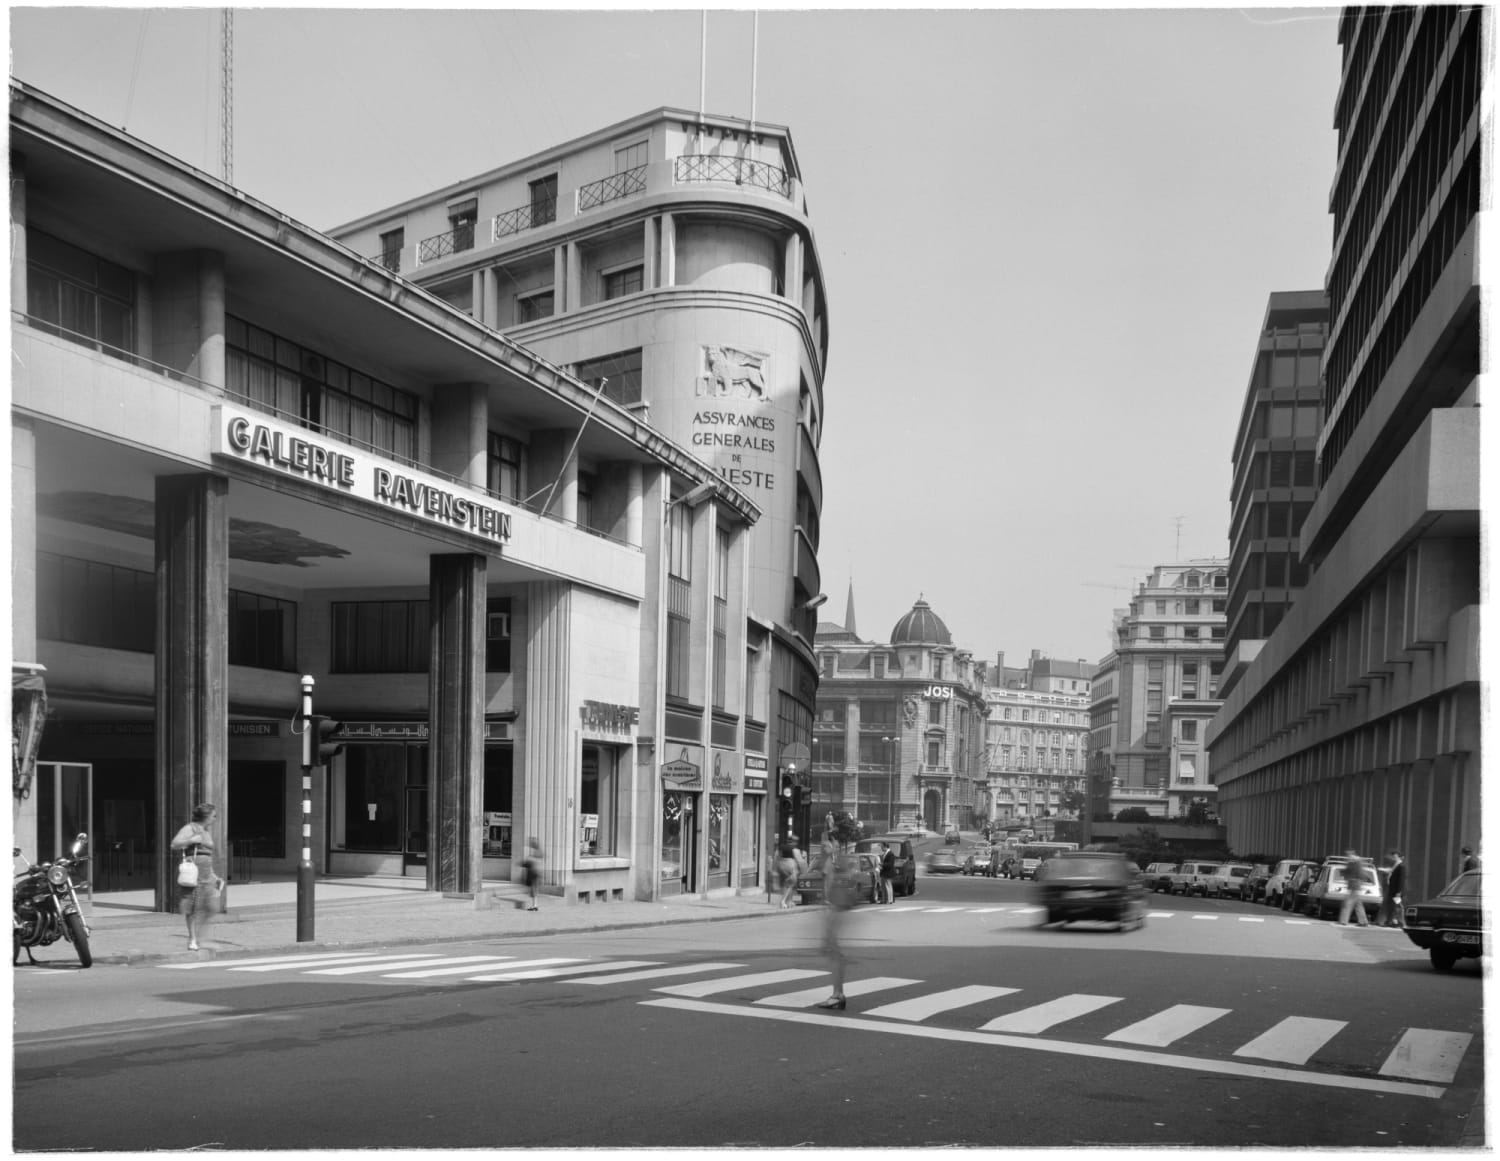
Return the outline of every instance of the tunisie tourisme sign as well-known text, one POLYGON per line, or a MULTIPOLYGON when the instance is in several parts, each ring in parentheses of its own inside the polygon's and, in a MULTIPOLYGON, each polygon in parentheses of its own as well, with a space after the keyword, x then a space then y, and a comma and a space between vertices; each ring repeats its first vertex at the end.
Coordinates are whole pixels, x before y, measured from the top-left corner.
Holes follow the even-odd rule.
POLYGON ((512 514, 491 504, 484 494, 392 462, 302 428, 283 424, 263 414, 226 404, 216 405, 215 454, 226 456, 351 497, 414 516, 447 529, 463 531, 496 543, 507 543, 512 533, 512 514))

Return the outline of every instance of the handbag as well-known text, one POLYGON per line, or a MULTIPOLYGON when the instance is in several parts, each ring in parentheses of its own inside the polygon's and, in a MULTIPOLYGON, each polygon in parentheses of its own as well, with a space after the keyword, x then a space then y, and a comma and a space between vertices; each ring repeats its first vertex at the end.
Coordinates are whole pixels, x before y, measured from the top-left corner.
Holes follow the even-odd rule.
POLYGON ((199 869, 196 863, 185 849, 182 860, 179 864, 177 875, 177 882, 180 887, 197 887, 199 877, 199 869))

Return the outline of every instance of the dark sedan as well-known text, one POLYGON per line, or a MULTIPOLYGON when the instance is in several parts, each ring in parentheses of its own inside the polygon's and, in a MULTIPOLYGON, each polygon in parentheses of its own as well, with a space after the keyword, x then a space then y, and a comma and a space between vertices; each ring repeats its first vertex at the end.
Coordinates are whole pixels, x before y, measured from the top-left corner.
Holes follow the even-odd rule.
POLYGON ((1085 920, 1113 921, 1121 931, 1143 927, 1148 904, 1144 878, 1138 867, 1123 855, 1098 852, 1062 852, 1047 860, 1034 888, 1035 899, 1045 910, 1043 925, 1085 920))
POLYGON ((1441 971, 1450 971, 1461 957, 1477 958, 1484 954, 1487 940, 1482 903, 1482 872, 1470 870, 1458 876, 1435 897, 1404 908, 1404 929, 1410 940, 1419 947, 1428 950, 1433 967, 1441 971))

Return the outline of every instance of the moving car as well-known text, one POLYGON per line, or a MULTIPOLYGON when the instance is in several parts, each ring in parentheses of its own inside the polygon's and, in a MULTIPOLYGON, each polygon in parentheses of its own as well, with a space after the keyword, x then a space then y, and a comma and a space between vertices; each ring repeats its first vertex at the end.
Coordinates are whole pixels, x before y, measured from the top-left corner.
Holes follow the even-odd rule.
POLYGON ((951 874, 963 872, 963 863, 956 852, 949 850, 945 848, 931 852, 926 858, 925 869, 927 874, 951 874))
MULTIPOLYGON (((855 902, 874 902, 878 895, 879 859, 874 854, 836 854, 835 859, 843 860, 843 873, 853 878, 856 893, 855 902)), ((824 871, 821 865, 815 864, 798 876, 795 887, 800 901, 803 905, 820 902, 824 899, 824 871)))
POLYGON ((1277 863, 1266 880, 1263 899, 1267 905, 1282 906, 1282 898, 1290 880, 1298 868, 1313 865, 1306 860, 1292 859, 1284 859, 1277 863))
POLYGON ((961 843, 961 833, 957 827, 949 826, 944 832, 944 840, 947 845, 957 845, 961 843))
POLYGON ((1048 859, 1063 851, 1076 851, 1078 844, 1071 842, 1028 842, 1021 845, 1018 851, 1016 861, 1012 866, 1010 877, 1016 879, 1035 878, 1039 867, 1048 859))
MULTIPOLYGON (((1350 885, 1346 879, 1346 863, 1326 863, 1307 887, 1302 908, 1306 915, 1319 918, 1332 918, 1337 916, 1350 892, 1350 885)), ((1366 867, 1367 878, 1356 887, 1359 904, 1366 910, 1368 918, 1372 918, 1381 905, 1381 889, 1374 868, 1366 867)))
POLYGON ((1459 958, 1478 957, 1485 953, 1488 936, 1482 904, 1482 871, 1465 871, 1447 885, 1437 896, 1405 907, 1403 911, 1404 927, 1408 938, 1419 947, 1428 950, 1432 966, 1439 971, 1451 971, 1459 958))
POLYGON ((974 844, 965 854, 962 870, 965 875, 975 875, 992 876, 996 871, 999 859, 994 857, 996 849, 988 844, 974 844))
POLYGON ((1250 864, 1225 863, 1218 866, 1203 882, 1201 892, 1206 897, 1222 898, 1226 896, 1239 897, 1245 880, 1253 870, 1250 864))
POLYGON ((1144 870, 1143 875, 1147 889, 1153 893, 1169 890, 1171 876, 1179 870, 1180 864, 1168 862, 1155 862, 1148 865, 1144 870))
POLYGON ((902 833, 888 833, 857 841, 854 846, 854 852, 874 854, 878 859, 882 844, 891 846, 895 859, 895 873, 893 881, 894 896, 913 895, 916 890, 916 866, 912 843, 909 837, 902 833))
POLYGON ((1082 920, 1097 920, 1115 923, 1120 931, 1144 926, 1148 903, 1144 879, 1138 867, 1122 854, 1095 852, 1063 852, 1047 860, 1034 888, 1034 899, 1046 910, 1040 924, 1045 925, 1082 920))

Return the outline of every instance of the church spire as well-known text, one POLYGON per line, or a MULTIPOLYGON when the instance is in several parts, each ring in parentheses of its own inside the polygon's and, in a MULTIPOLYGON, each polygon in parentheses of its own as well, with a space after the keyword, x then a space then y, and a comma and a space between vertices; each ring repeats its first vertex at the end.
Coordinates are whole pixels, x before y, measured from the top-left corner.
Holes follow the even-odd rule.
POLYGON ((845 620, 844 627, 845 631, 852 636, 856 636, 854 598, 851 578, 849 585, 845 620))

